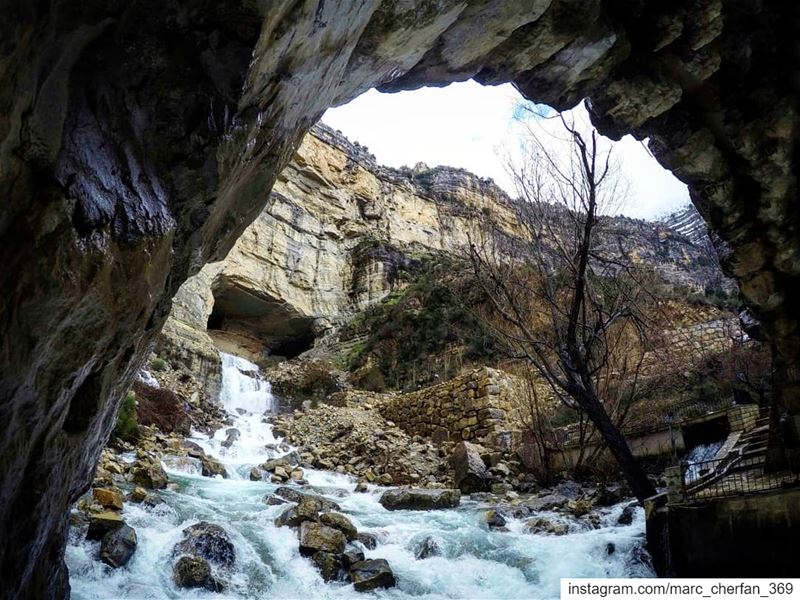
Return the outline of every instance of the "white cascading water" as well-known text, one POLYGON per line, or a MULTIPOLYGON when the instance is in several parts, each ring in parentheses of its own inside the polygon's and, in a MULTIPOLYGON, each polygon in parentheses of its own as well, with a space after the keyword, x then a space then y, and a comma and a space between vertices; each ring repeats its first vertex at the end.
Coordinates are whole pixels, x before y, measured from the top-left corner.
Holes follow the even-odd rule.
MULTIPOLYGON (((279 442, 262 413, 273 407, 269 384, 261 378, 257 367, 244 359, 223 354, 223 388, 220 396, 241 436, 228 448, 222 446, 228 426, 210 437, 194 432, 190 438, 224 463, 231 479, 203 477, 189 470, 168 469, 170 480, 178 485, 178 490, 160 492, 165 502, 153 509, 126 502, 123 517, 136 530, 139 543, 135 554, 126 567, 114 570, 97 560, 98 544, 72 536, 66 553, 73 599, 208 598, 361 598, 349 583, 324 583, 310 560, 299 555, 296 531, 274 527, 274 520, 286 507, 266 505, 261 499, 278 486, 246 479, 250 467, 276 455, 279 442), (224 594, 176 588, 171 577, 174 545, 182 538, 182 529, 202 519, 216 523, 228 531, 237 551, 234 574, 228 576, 228 586, 224 594)), ((581 521, 542 511, 539 516, 570 523, 570 532, 562 537, 524 533, 522 520, 509 519, 507 532, 488 531, 483 519, 483 506, 464 498, 459 509, 435 511, 387 511, 378 502, 383 489, 373 488, 367 493, 354 493, 354 479, 327 471, 306 470, 306 478, 315 491, 336 501, 361 532, 374 533, 379 541, 376 549, 364 551, 368 558, 387 558, 397 578, 397 588, 374 592, 378 598, 513 598, 544 599, 559 598, 560 577, 610 577, 653 576, 652 571, 640 561, 644 524, 643 510, 637 509, 632 525, 616 525, 624 504, 601 510, 601 527, 595 530, 581 521), (441 548, 441 555, 421 560, 415 558, 415 549, 426 536, 434 536, 441 548)))
POLYGON ((703 465, 704 462, 713 460, 724 444, 724 440, 709 443, 697 445, 686 454, 684 461, 687 465, 685 476, 686 483, 690 483, 694 481, 705 474, 710 467, 708 464, 703 465))

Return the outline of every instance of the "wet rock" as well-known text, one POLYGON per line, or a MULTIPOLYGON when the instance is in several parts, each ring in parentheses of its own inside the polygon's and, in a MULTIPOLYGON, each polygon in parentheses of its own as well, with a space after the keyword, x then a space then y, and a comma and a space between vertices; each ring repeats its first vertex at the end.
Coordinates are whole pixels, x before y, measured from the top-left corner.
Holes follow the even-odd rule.
POLYGON ((135 503, 141 503, 147 498, 148 494, 147 490, 141 487, 137 486, 134 490, 130 492, 128 496, 128 500, 135 503))
POLYGON ((491 509, 484 512, 484 519, 490 529, 496 529, 505 528, 506 523, 506 519, 495 509, 491 509))
POLYGON ((173 580, 176 585, 181 588, 203 588, 215 592, 221 592, 224 588, 223 584, 214 577, 213 577, 209 563, 203 558, 187 556, 183 556, 178 559, 173 567, 173 580))
POLYGON ((349 569, 352 565, 365 559, 364 553, 360 550, 356 548, 352 548, 345 551, 342 555, 342 562, 345 569, 349 569))
POLYGON ((327 582, 333 581, 338 579, 343 567, 342 555, 324 551, 317 551, 311 556, 312 560, 318 569, 324 581, 327 582))
POLYGON ((359 542, 366 548, 371 550, 376 548, 377 544, 377 537, 373 534, 365 532, 361 532, 357 534, 356 539, 359 542))
POLYGON ((340 511, 341 509, 339 505, 335 502, 317 495, 302 491, 295 487, 283 486, 275 489, 275 495, 283 498, 289 501, 298 503, 304 498, 310 497, 319 501, 321 505, 321 511, 340 511))
POLYGON ((571 481, 564 481, 555 486, 553 490, 555 494, 563 496, 569 500, 574 500, 583 494, 583 490, 578 483, 571 481))
POLYGON ((606 553, 608 556, 613 555, 616 551, 616 547, 614 543, 613 542, 609 542, 606 546, 606 553))
POLYGON ((577 499, 567 503, 567 507, 571 514, 577 518, 584 516, 590 513, 592 507, 591 503, 587 500, 583 499, 577 499))
POLYGON ((463 441, 455 446, 449 460, 450 464, 454 471, 454 483, 462 492, 467 494, 488 490, 490 481, 490 475, 481 457, 479 446, 463 441))
POLYGON ((124 521, 119 513, 111 511, 102 511, 104 512, 90 513, 88 517, 89 521, 87 532, 86 539, 91 540, 101 540, 107 534, 120 528, 124 525, 124 521))
POLYGON ((542 517, 537 517, 527 521, 525 524, 525 532, 533 534, 548 534, 558 536, 565 535, 568 531, 568 526, 563 523, 551 521, 542 517))
POLYGON ((355 540, 358 534, 357 528, 353 524, 345 515, 335 512, 326 512, 319 516, 319 522, 342 532, 346 537, 349 542, 355 540))
POLYGON ((296 505, 288 507, 275 518, 274 523, 276 527, 297 527, 305 520, 298 517, 296 505))
POLYGON ((592 501, 595 506, 604 507, 611 506, 618 503, 624 499, 625 495, 625 489, 620 485, 611 485, 609 486, 601 485, 595 492, 592 498, 592 501))
POLYGON ((206 455, 201 459, 202 465, 202 475, 208 477, 212 477, 221 476, 223 479, 228 477, 226 469, 222 463, 214 457, 206 455))
POLYGON ((387 510, 427 510, 453 508, 459 505, 461 496, 461 491, 452 489, 435 489, 403 487, 386 491, 380 498, 380 502, 387 510))
POLYGON ((97 503, 106 508, 117 510, 122 510, 123 506, 123 496, 121 490, 114 488, 93 488, 92 493, 93 497, 97 503))
POLYGON ((177 554, 185 554, 205 559, 219 565, 227 567, 232 566, 235 560, 235 550, 228 534, 221 526, 204 521, 183 529, 184 539, 176 545, 175 550, 177 554))
POLYGON ((103 562, 111 567, 118 568, 127 564, 135 552, 138 542, 136 534, 134 529, 124 523, 121 527, 106 534, 102 539, 100 551, 100 557, 103 562))
POLYGON ((617 520, 618 525, 630 525, 633 521, 635 513, 634 507, 630 505, 624 507, 620 515, 617 520))
POLYGON ((229 448, 236 442, 240 439, 241 433, 238 429, 234 428, 230 428, 226 430, 226 438, 221 444, 222 447, 229 448))
POLYGON ((279 497, 272 494, 268 494, 261 500, 266 504, 272 506, 280 505, 284 505, 288 503, 288 500, 279 497))
POLYGON ((358 493, 364 493, 368 492, 368 483, 364 481, 361 481, 357 483, 354 491, 358 493))
POLYGON ((149 460, 140 461, 134 471, 132 479, 133 483, 143 488, 150 489, 162 489, 166 488, 168 481, 167 476, 159 461, 153 459, 149 460))
POLYGON ((388 588, 396 586, 396 581, 392 571, 388 563, 385 559, 368 559, 355 563, 350 569, 349 574, 355 590, 360 592, 369 591, 380 588, 388 588))
POLYGON ((566 505, 569 500, 564 496, 556 494, 547 494, 547 495, 525 501, 525 506, 527 506, 531 512, 538 512, 546 510, 551 510, 555 508, 560 508, 566 505))
POLYGON ((252 481, 263 481, 263 472, 259 467, 255 466, 250 469, 249 475, 249 479, 252 481))
POLYGON ((300 553, 304 556, 312 556, 315 552, 322 551, 337 554, 343 554, 347 540, 345 536, 342 532, 319 523, 308 521, 301 523, 299 536, 300 548, 300 553))
POLYGON ((422 560, 434 556, 440 556, 442 553, 441 543, 434 537, 429 535, 424 538, 417 546, 414 551, 415 559, 422 560))

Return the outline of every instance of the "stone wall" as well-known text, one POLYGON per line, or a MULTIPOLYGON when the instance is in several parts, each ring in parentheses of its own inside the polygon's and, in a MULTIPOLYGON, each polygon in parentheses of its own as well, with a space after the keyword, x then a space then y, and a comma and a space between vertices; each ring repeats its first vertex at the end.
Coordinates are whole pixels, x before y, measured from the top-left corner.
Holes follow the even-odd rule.
POLYGON ((411 434, 429 437, 436 443, 467 440, 501 451, 511 450, 518 439, 522 424, 516 407, 521 391, 521 384, 516 378, 495 369, 482 367, 437 385, 414 392, 393 397, 385 401, 381 406, 382 415, 411 434))

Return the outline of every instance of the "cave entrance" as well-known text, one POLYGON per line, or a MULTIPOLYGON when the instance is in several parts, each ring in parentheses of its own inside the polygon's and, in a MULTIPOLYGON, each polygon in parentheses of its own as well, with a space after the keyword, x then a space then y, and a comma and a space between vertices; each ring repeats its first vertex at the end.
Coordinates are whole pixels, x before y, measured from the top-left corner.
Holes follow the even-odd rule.
POLYGON ((294 358, 312 347, 316 337, 312 328, 314 319, 300 314, 290 306, 267 294, 245 289, 231 282, 220 281, 212 289, 214 304, 207 322, 207 330, 217 346, 224 351, 247 355, 256 360, 265 358, 286 359, 294 358))

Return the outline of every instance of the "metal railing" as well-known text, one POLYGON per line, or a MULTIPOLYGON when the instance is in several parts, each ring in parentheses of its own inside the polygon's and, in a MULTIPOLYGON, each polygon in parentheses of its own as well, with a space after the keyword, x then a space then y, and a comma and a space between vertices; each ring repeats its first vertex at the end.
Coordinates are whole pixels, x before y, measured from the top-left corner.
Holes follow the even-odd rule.
POLYGON ((739 455, 690 463, 681 463, 681 481, 684 500, 689 502, 706 500, 713 498, 722 498, 790 488, 800 485, 800 479, 797 473, 785 472, 768 473, 764 471, 765 459, 763 455, 739 455))

